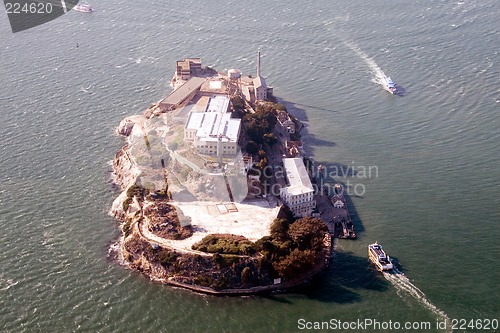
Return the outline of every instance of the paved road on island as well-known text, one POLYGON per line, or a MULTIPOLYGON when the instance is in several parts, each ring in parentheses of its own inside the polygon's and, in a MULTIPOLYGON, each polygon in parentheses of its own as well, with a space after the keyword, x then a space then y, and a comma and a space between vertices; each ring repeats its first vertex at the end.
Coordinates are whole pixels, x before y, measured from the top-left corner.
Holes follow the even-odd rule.
POLYGON ((141 237, 142 237, 151 243, 156 243, 163 247, 170 248, 176 250, 180 252, 196 254, 206 256, 211 256, 212 254, 207 253, 199 251, 191 250, 191 245, 202 239, 204 236, 203 234, 197 235, 195 234, 186 240, 171 240, 160 237, 154 234, 148 229, 149 224, 150 220, 142 215, 144 217, 143 222, 140 221, 136 223, 138 231, 141 237))

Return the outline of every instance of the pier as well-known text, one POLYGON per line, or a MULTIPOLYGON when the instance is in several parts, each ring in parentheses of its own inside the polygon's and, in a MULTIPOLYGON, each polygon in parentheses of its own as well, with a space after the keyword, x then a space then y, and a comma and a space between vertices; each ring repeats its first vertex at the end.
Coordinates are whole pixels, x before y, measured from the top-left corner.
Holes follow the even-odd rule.
POLYGON ((320 215, 321 220, 326 224, 331 235, 335 238, 346 238, 353 239, 357 238, 352 221, 350 217, 345 199, 336 195, 332 196, 342 202, 342 205, 336 205, 332 204, 332 197, 320 191, 315 196, 315 198, 320 215))

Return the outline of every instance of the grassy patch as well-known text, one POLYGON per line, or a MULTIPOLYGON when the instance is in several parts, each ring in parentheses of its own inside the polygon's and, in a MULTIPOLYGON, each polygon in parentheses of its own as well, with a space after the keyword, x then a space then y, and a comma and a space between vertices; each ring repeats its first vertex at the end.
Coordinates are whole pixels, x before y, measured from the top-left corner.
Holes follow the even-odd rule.
POLYGON ((204 237, 200 242, 193 244, 192 249, 205 252, 212 253, 224 254, 243 255, 251 255, 256 252, 254 243, 250 241, 246 238, 242 236, 227 234, 214 234, 204 237))

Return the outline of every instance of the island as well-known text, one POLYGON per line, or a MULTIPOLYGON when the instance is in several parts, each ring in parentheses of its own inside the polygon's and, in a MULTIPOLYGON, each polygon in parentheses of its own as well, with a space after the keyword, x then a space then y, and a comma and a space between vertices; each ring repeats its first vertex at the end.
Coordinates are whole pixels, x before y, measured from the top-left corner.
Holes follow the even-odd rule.
POLYGON ((113 162, 113 181, 121 191, 111 207, 111 213, 120 223, 123 234, 119 242, 118 255, 121 263, 143 273, 154 281, 216 295, 244 295, 288 289, 303 283, 328 266, 331 256, 335 217, 339 215, 323 191, 324 184, 318 185, 312 160, 306 157, 300 134, 302 124, 273 96, 273 90, 262 76, 259 51, 256 76, 244 75, 237 69, 220 72, 203 65, 200 58, 188 58, 177 61, 172 83, 174 90, 168 96, 153 104, 140 114, 125 118, 117 128, 117 133, 126 138, 126 144, 117 152, 113 162))

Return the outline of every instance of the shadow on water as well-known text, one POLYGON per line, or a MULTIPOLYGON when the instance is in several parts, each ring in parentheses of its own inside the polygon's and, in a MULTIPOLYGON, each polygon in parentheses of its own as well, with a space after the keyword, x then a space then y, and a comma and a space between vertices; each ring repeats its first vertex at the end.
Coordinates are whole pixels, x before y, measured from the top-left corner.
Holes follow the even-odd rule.
MULTIPOLYGON (((310 283, 294 289, 307 297, 323 302, 345 303, 360 302, 362 297, 357 291, 361 290, 386 291, 390 284, 374 269, 370 266, 367 258, 356 256, 351 253, 340 252, 335 254, 328 269, 314 277, 310 283)), ((321 164, 328 170, 333 171, 326 174, 325 181, 332 185, 329 195, 333 195, 333 185, 339 183, 345 188, 344 195, 355 230, 358 234, 365 231, 359 215, 353 203, 347 184, 337 179, 342 178, 356 177, 357 170, 351 166, 332 161, 321 162, 313 161, 313 171, 321 164)), ((303 145, 307 157, 314 156, 314 146, 335 147, 335 142, 319 139, 308 131, 307 124, 308 120, 306 111, 302 107, 313 107, 279 100, 287 108, 288 112, 304 124, 300 131, 303 145)), ((337 112, 332 109, 325 111, 337 112)), ((281 297, 275 299, 281 301, 281 297)))
POLYGON ((395 268, 398 272, 399 273, 403 273, 404 275, 405 269, 404 271, 404 266, 399 262, 398 258, 391 255, 390 257, 393 264, 395 268))
POLYGON ((335 146, 335 143, 330 141, 319 139, 313 136, 309 135, 305 144, 308 146, 308 149, 305 151, 309 151, 309 149, 312 149, 311 146, 316 146, 331 147, 335 146))
POLYGON ((282 297, 277 296, 279 295, 269 294, 264 294, 260 296, 271 301, 274 301, 279 303, 290 304, 294 304, 286 298, 282 297))
POLYGON ((298 104, 291 103, 284 100, 278 100, 278 102, 284 105, 289 113, 294 117, 300 121, 303 125, 299 132, 301 136, 303 147, 307 157, 314 156, 314 150, 313 145, 320 146, 333 146, 336 144, 333 142, 320 139, 316 138, 313 134, 309 133, 307 124, 308 120, 306 112, 303 108, 298 107, 298 104))
POLYGON ((315 277, 311 283, 298 289, 309 298, 323 302, 346 303, 360 302, 363 299, 357 291, 362 290, 380 291, 381 292, 386 291, 389 287, 389 282, 382 277, 380 273, 370 266, 367 258, 356 256, 350 253, 344 253, 340 252, 335 254, 328 269, 315 277))
POLYGON ((318 110, 323 111, 334 113, 338 113, 340 111, 336 110, 333 110, 320 107, 316 106, 309 105, 297 103, 293 103, 294 106, 297 106, 310 108, 318 110))
MULTIPOLYGON (((344 193, 344 195, 347 205, 349 213, 350 216, 356 232, 358 233, 358 235, 364 232, 365 230, 361 219, 353 202, 352 201, 352 197, 348 193, 344 193)), ((345 189, 346 185, 342 182, 337 182, 340 183, 345 189)), ((358 198, 362 199, 363 197, 355 195, 356 198, 358 198)))
POLYGON ((398 85, 397 87, 396 85, 396 90, 394 94, 394 95, 402 97, 406 95, 406 89, 398 85))
MULTIPOLYGON (((316 170, 319 165, 324 165, 326 172, 322 174, 324 175, 324 183, 328 185, 326 187, 329 196, 333 196, 333 188, 335 184, 339 184, 344 188, 343 192, 347 205, 350 216, 356 232, 358 235, 366 230, 365 229, 360 217, 352 200, 353 196, 363 200, 363 196, 355 195, 353 189, 349 187, 349 185, 342 181, 336 180, 339 178, 351 178, 356 177, 357 173, 356 169, 350 166, 344 164, 320 161, 314 161, 313 170, 316 170)), ((319 177, 319 172, 312 176, 319 177)))

